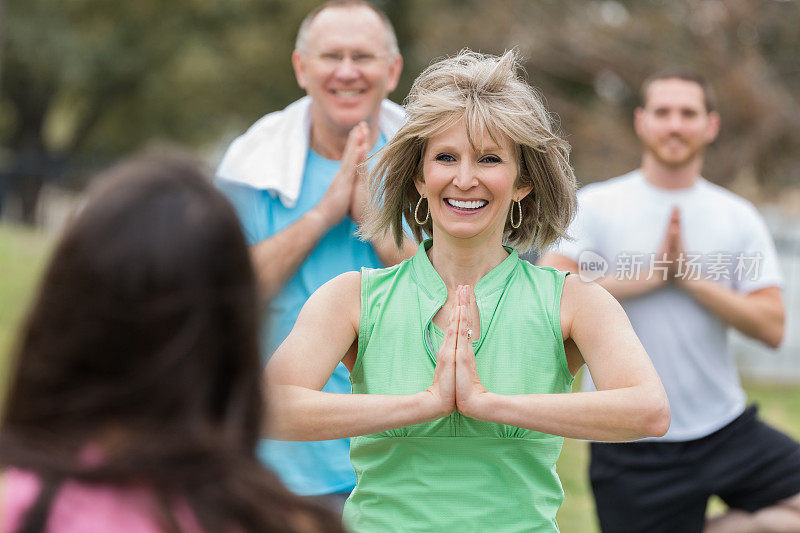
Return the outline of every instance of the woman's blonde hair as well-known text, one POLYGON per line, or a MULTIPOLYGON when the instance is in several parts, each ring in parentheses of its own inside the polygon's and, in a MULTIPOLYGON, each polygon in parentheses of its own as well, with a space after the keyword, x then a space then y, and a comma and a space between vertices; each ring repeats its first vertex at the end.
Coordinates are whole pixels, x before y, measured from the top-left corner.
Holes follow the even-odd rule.
POLYGON ((423 158, 428 140, 463 118, 471 145, 480 144, 484 129, 498 146, 500 133, 508 136, 515 145, 519 168, 517 187, 532 187, 532 192, 521 201, 522 221, 518 228, 513 228, 507 219, 504 231, 504 241, 524 251, 534 247, 542 249, 564 235, 576 209, 576 181, 569 163, 569 145, 556 131, 555 124, 536 91, 518 75, 519 61, 516 50, 507 51, 500 57, 463 50, 458 55, 433 63, 416 79, 406 100, 407 122, 376 156, 378 160, 370 174, 371 203, 368 207, 360 234, 366 238, 380 237, 390 230, 399 248, 403 238, 403 217, 407 221, 417 241, 433 234, 430 218, 421 226, 415 222, 414 211, 420 196, 413 182, 417 180, 423 181, 423 158))

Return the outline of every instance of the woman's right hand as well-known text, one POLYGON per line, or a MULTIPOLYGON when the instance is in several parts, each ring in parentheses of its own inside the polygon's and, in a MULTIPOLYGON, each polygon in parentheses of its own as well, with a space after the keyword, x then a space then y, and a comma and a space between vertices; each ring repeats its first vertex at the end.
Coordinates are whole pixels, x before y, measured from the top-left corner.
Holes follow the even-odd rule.
POLYGON ((448 415, 455 411, 456 407, 455 362, 456 343, 458 335, 459 317, 460 306, 454 306, 445 334, 442 344, 437 354, 437 358, 432 385, 425 391, 430 394, 434 409, 434 415, 432 419, 437 419, 448 415))

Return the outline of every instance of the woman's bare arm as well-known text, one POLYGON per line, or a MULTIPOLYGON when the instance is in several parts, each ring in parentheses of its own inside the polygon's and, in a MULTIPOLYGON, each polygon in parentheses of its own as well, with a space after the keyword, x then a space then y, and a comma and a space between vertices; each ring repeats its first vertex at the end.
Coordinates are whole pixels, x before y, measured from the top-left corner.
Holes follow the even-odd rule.
POLYGON ((361 435, 437 419, 449 413, 446 400, 439 397, 436 388, 410 395, 335 394, 320 392, 338 364, 353 346, 357 339, 360 316, 360 272, 347 272, 330 281, 313 294, 303 308, 291 333, 266 365, 269 413, 269 437, 287 440, 326 440, 361 435))
MULTIPOLYGON (((574 438, 603 441, 620 441, 663 435, 669 427, 669 407, 665 392, 658 376, 621 306, 605 290, 593 283, 587 284, 570 275, 565 281, 561 305, 562 336, 573 340, 589 369, 598 391, 555 394, 504 395, 489 392, 461 395, 471 398, 463 407, 459 402, 459 410, 470 416, 484 420, 527 428, 542 432, 574 438)), ((464 360, 457 357, 457 365, 464 360)))

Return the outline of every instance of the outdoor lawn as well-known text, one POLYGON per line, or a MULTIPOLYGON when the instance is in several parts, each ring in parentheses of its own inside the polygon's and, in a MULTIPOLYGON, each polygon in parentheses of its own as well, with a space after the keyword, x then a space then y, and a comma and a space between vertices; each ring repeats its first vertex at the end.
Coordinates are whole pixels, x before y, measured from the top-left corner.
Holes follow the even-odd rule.
POLYGON ((0 224, 0 398, 2 398, 5 390, 8 373, 5 369, 19 325, 44 264, 52 238, 34 230, 0 224))
MULTIPOLYGON (((4 371, 19 325, 42 269, 53 238, 32 230, 0 225, 0 399, 5 389, 8 372, 4 371)), ((561 530, 567 533, 577 532, 584 533, 596 532, 593 505, 586 478, 587 444, 567 439, 557 467, 567 496, 558 516, 561 530)), ((746 385, 750 400, 759 404, 763 418, 779 427, 800 440, 800 387, 781 387, 751 384, 746 385)), ((709 511, 714 514, 721 512, 725 507, 718 501, 712 501, 709 511)))

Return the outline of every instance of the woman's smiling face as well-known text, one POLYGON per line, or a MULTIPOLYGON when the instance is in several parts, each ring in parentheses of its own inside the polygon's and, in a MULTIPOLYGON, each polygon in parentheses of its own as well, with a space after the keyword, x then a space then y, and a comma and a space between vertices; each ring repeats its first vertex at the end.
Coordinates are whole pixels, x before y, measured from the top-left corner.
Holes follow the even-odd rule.
POLYGON ((474 138, 475 146, 470 145, 463 117, 445 130, 429 139, 423 155, 423 180, 414 182, 418 191, 427 197, 435 237, 441 233, 460 239, 470 239, 481 237, 500 242, 512 199, 519 200, 530 192, 530 188, 515 188, 519 165, 515 144, 503 133, 495 135, 500 144, 495 143, 486 129, 474 138))

